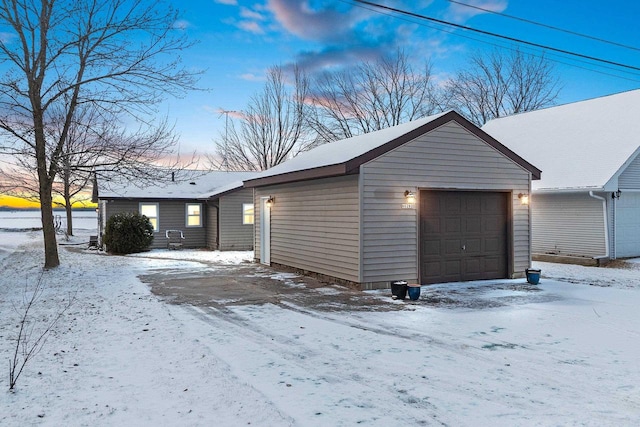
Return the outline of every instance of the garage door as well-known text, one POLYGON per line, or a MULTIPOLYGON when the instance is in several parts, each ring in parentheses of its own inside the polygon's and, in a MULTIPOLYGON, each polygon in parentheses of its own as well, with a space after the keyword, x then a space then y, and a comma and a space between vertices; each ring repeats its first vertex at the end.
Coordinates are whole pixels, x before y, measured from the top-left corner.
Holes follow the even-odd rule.
POLYGON ((506 278, 508 262, 507 246, 508 193, 480 192, 434 191, 420 191, 420 271, 422 284, 502 278, 506 278))

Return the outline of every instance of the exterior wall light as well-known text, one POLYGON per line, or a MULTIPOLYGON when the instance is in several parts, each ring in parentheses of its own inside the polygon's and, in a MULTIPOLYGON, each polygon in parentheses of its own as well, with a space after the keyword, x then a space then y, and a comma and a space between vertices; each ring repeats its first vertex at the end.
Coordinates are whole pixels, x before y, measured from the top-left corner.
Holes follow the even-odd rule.
POLYGON ((416 196, 414 192, 409 190, 407 190, 404 192, 404 196, 408 204, 414 204, 416 201, 416 196))
POLYGON ((522 205, 528 205, 529 203, 529 194, 519 193, 518 196, 522 205))
POLYGON ((612 193, 612 199, 619 199, 621 195, 621 190, 618 189, 617 191, 613 192, 612 193))
POLYGON ((275 198, 273 196, 269 196, 269 197, 266 202, 266 206, 269 208, 271 208, 275 203, 275 198))

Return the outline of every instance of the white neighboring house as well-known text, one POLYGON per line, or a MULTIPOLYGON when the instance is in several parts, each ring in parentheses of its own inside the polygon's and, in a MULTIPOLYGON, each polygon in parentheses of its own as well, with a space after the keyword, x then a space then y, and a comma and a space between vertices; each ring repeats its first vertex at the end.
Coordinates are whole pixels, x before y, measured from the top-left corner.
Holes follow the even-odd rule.
POLYGON ((532 250, 534 259, 552 259, 565 256, 574 261, 596 264, 612 259, 640 256, 640 120, 640 89, 493 120, 483 126, 483 130, 542 169, 544 173, 540 181, 532 181, 532 250))

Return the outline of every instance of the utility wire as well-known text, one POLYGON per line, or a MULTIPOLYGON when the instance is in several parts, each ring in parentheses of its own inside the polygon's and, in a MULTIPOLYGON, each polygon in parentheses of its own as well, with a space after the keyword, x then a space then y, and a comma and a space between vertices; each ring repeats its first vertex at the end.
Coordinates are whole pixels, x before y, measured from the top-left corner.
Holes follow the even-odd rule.
MULTIPOLYGON (((630 70, 621 70, 612 66, 602 64, 598 64, 582 59, 572 59, 580 63, 632 75, 628 77, 592 68, 572 62, 567 62, 560 59, 566 57, 556 53, 544 53, 540 54, 538 50, 528 48, 532 50, 529 54, 540 58, 545 57, 551 61, 560 64, 611 77, 634 82, 640 82, 640 77, 637 72, 630 70)), ((382 11, 365 5, 352 3, 353 0, 338 0, 344 3, 350 4, 370 11, 376 13, 421 26, 462 38, 486 44, 503 49, 514 51, 518 50, 512 46, 502 44, 475 37, 462 33, 457 32, 453 29, 447 29, 444 25, 436 24, 431 25, 408 17, 402 17, 387 11, 382 11)))
POLYGON ((604 43, 628 49, 636 51, 640 51, 640 48, 600 38, 577 32, 546 24, 511 15, 499 12, 454 0, 448 0, 449 2, 470 8, 497 15, 534 25, 554 30, 604 43))
POLYGON ((407 11, 363 0, 352 0, 357 3, 364 4, 377 8, 424 20, 426 20, 486 35, 503 39, 522 44, 568 55, 584 59, 616 66, 633 70, 640 71, 640 67, 630 65, 616 62, 600 58, 582 54, 532 42, 500 34, 478 29, 463 25, 454 23, 407 11))

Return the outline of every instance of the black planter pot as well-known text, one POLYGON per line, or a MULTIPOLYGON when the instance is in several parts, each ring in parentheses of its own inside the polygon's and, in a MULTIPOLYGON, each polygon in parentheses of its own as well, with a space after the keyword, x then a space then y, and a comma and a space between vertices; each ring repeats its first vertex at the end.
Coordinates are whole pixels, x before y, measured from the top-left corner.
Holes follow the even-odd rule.
POLYGON ((396 281, 391 283, 392 298, 395 299, 399 299, 404 300, 406 297, 408 285, 406 281, 396 281))

